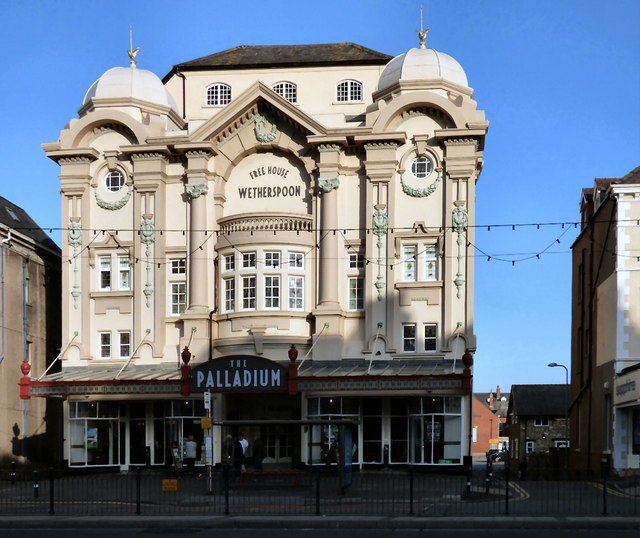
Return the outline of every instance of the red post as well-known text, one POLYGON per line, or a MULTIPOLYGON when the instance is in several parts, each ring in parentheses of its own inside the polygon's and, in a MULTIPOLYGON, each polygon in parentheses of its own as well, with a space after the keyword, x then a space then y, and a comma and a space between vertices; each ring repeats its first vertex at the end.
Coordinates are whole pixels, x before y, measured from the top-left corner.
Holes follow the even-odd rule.
POLYGON ((290 362, 288 370, 288 391, 290 395, 295 395, 297 392, 297 374, 298 374, 296 362, 298 355, 298 351, 294 344, 290 344, 292 345, 288 351, 288 355, 290 362))
POLYGON ((184 396, 189 396, 191 391, 190 389, 191 369, 189 365, 192 356, 187 346, 185 346, 183 352, 182 350, 181 356, 183 363, 181 367, 181 394, 184 396))
POLYGON ((463 389, 468 390, 472 390, 472 379, 471 368, 473 364, 473 356, 468 348, 466 349, 464 354, 462 358, 464 366, 463 375, 463 389))
POLYGON ((20 388, 20 398, 24 400, 28 400, 31 396, 30 391, 30 387, 31 379, 29 375, 31 367, 26 356, 20 366, 23 375, 18 383, 20 388))

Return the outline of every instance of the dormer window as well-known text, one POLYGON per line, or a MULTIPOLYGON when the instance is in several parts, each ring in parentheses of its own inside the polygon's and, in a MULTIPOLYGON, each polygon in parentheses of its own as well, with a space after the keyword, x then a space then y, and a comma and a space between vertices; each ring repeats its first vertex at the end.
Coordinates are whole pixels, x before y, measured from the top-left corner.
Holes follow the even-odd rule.
POLYGON ((209 86, 206 91, 206 104, 210 106, 220 106, 227 105, 231 100, 231 88, 229 85, 221 83, 217 83, 209 86))
POLYGON ((297 103, 297 86, 290 82, 279 82, 274 84, 272 88, 274 92, 275 92, 288 101, 292 103, 297 103))
POLYGON ((353 80, 346 80, 338 83, 336 90, 336 102, 363 102, 363 90, 362 85, 360 82, 353 80))

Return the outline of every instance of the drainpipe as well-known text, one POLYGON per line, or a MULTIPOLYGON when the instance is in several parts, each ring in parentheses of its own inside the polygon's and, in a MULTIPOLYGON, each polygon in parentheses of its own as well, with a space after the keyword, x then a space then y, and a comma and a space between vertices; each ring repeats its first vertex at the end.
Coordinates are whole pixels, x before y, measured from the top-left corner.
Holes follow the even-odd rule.
MULTIPOLYGON (((27 287, 28 281, 27 274, 29 259, 25 256, 22 261, 23 273, 23 352, 23 356, 28 359, 28 331, 27 308, 27 287)), ((23 402, 23 440, 25 441, 23 445, 23 456, 28 461, 27 443, 26 442, 28 435, 28 415, 27 402, 26 398, 23 402)))
POLYGON ((7 237, 0 242, 0 255, 1 277, 1 311, 2 309, 1 318, 1 335, 2 341, 0 355, 0 365, 4 361, 5 355, 5 255, 6 243, 10 248, 11 244, 11 229, 8 229, 7 237))

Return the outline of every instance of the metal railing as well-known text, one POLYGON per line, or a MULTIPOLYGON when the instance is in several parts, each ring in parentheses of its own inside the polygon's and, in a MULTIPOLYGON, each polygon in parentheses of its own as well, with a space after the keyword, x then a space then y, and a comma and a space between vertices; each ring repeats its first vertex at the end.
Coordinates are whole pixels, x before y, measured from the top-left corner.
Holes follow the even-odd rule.
POLYGON ((609 515, 637 517, 640 513, 640 477, 618 480, 604 478, 596 480, 523 480, 511 478, 508 468, 487 466, 461 472, 425 471, 413 468, 397 470, 385 469, 354 472, 351 483, 347 487, 335 467, 278 470, 241 473, 231 469, 214 469, 210 476, 204 468, 177 475, 174 470, 159 470, 141 467, 124 473, 15 468, 2 472, 0 479, 0 515, 187 515, 191 514, 274 515, 316 515, 459 516, 492 517, 506 515, 531 516, 590 516, 609 515))

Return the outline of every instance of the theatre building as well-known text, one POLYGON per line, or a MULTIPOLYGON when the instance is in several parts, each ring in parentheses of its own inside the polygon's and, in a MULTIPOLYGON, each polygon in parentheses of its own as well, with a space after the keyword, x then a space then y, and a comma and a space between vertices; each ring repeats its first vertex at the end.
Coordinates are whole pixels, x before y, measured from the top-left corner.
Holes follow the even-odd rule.
POLYGON ((137 65, 136 51, 129 51, 130 65, 107 70, 88 90, 77 115, 44 150, 60 167, 63 239, 62 349, 50 372, 31 384, 31 396, 63 399, 64 416, 63 460, 71 467, 99 466, 168 465, 190 435, 198 442, 198 462, 220 463, 226 436, 244 434, 249 441, 248 456, 268 465, 294 466, 320 463, 333 443, 348 445, 356 465, 462 465, 471 448, 472 365, 476 342, 473 325, 475 186, 482 168, 487 121, 477 105, 463 68, 451 57, 426 46, 424 32, 413 49, 394 58, 352 43, 290 46, 241 46, 176 65, 163 79, 137 65))

